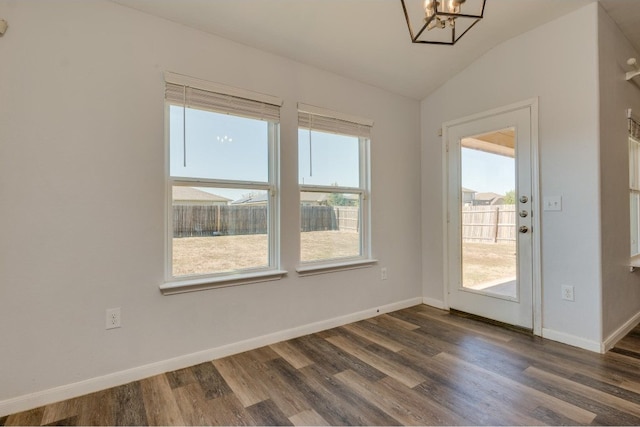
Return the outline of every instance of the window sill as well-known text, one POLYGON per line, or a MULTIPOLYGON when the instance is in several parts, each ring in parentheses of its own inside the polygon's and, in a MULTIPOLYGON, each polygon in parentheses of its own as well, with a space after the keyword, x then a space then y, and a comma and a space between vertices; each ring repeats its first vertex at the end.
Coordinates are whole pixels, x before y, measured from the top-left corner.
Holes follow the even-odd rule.
POLYGON ((182 293, 234 286, 263 282, 279 280, 288 273, 286 270, 271 270, 252 273, 244 273, 214 277, 209 277, 184 280, 176 280, 163 283, 159 287, 163 295, 170 295, 182 293))
POLYGON ((630 266, 630 271, 632 272, 639 268, 640 268, 640 255, 636 255, 631 257, 630 257, 628 265, 630 266))
POLYGON ((329 273, 338 271, 355 269, 371 267, 379 261, 375 259, 362 259, 360 260, 355 260, 318 264, 303 265, 296 268, 296 270, 301 277, 329 273))

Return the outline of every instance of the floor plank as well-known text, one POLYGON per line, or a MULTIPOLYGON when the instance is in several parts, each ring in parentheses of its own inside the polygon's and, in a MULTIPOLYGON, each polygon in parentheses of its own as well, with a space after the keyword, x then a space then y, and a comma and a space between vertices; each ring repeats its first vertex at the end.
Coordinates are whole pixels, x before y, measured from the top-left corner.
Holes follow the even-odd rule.
POLYGON ((323 426, 328 425, 328 422, 312 409, 298 413, 294 415, 289 418, 293 425, 298 426, 323 426))
POLYGON ((158 375, 140 381, 141 388, 147 419, 149 425, 184 425, 185 423, 180 412, 180 410, 173 395, 169 381, 166 375, 158 375))
POLYGON ((444 311, 421 305, 208 362, 39 408, 0 417, 0 425, 575 425, 640 425, 640 327, 636 328, 609 353, 600 355, 463 317, 453 316, 444 311))

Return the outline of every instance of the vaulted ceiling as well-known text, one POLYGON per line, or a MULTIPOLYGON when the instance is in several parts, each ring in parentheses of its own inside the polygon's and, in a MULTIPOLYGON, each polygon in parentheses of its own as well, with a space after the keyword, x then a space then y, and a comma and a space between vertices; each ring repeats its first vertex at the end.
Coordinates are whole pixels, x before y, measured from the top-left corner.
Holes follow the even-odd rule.
MULTIPOLYGON (((486 52, 502 42, 595 1, 591 0, 487 0, 484 19, 478 24, 454 46, 421 45, 411 44, 400 0, 111 0, 120 4, 194 28, 354 79, 389 91, 420 100, 425 98, 434 90, 486 52)), ((640 44, 640 0, 601 0, 602 4, 639 51, 640 44)))

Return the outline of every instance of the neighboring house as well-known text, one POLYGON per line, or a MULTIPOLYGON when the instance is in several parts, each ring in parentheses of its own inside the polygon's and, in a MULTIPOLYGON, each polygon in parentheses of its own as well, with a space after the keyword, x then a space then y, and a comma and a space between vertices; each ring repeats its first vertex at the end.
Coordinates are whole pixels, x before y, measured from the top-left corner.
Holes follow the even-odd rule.
POLYGON ((484 193, 476 193, 473 202, 473 206, 502 205, 504 204, 504 196, 496 193, 490 192, 486 192, 484 193))
POLYGON ((462 195, 462 202, 463 206, 469 206, 474 205, 474 200, 476 192, 477 191, 473 190, 462 187, 461 189, 462 195))
POLYGON ((232 200, 227 198, 191 187, 178 186, 174 186, 172 191, 173 205, 207 206, 214 205, 227 205, 232 200))
POLYGON ((232 205, 261 205, 266 204, 267 200, 267 192, 259 192, 261 193, 251 194, 243 197, 239 199, 235 200, 230 203, 232 205))
MULTIPOLYGON (((329 193, 310 192, 301 192, 300 197, 300 203, 304 206, 328 206, 329 204, 328 197, 329 199, 329 193)), ((266 193, 259 193, 261 194, 249 195, 237 200, 231 202, 231 205, 254 205, 265 204, 267 196, 266 193)), ((357 206, 359 198, 357 194, 343 194, 343 196, 348 202, 347 206, 357 206)))

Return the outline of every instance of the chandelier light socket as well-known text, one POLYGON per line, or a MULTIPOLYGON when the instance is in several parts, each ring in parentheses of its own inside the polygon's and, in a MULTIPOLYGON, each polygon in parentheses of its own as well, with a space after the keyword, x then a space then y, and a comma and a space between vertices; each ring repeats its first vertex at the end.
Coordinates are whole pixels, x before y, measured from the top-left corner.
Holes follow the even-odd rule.
POLYGON ((413 43, 453 45, 477 23, 483 18, 486 0, 401 0, 409 32, 413 43))

